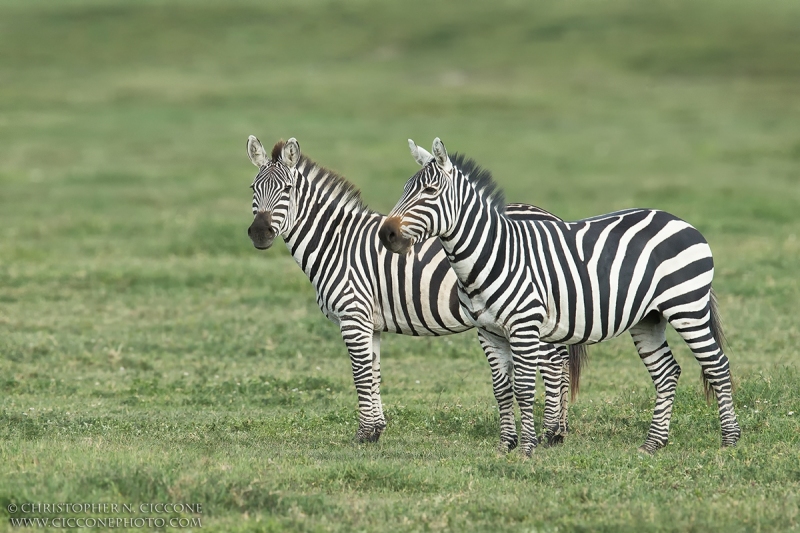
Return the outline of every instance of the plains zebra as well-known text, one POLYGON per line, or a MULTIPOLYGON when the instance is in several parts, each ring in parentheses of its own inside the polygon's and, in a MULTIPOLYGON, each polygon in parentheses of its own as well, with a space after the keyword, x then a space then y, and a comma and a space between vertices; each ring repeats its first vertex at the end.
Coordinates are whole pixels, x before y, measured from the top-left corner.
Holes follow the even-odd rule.
MULTIPOLYGON (((377 441, 386 425, 380 395, 380 332, 387 331, 403 334, 434 336, 451 334, 471 329, 471 321, 459 304, 456 289, 456 279, 437 239, 415 245, 413 255, 402 257, 389 253, 380 244, 377 233, 385 217, 366 208, 361 201, 359 191, 337 174, 318 165, 302 155, 296 139, 276 143, 269 158, 258 138, 250 136, 246 145, 250 161, 260 169, 253 182, 253 221, 247 232, 256 248, 268 249, 277 235, 283 237, 289 251, 316 289, 318 305, 325 316, 338 325, 350 355, 359 408, 359 427, 356 438, 362 441, 377 441)), ((548 346, 544 358, 548 361, 544 372, 559 380, 559 387, 548 390, 546 422, 552 429, 552 440, 557 442, 566 431, 566 392, 568 387, 567 348, 548 346)), ((555 219, 553 215, 532 206, 510 206, 518 218, 555 219)), ((578 374, 576 370, 570 379, 577 385, 578 374)))
MULTIPOLYGON (((641 451, 652 453, 666 444, 671 414, 680 368, 666 342, 665 329, 668 322, 687 343, 701 367, 703 382, 714 391, 718 403, 723 446, 734 445, 741 435, 732 404, 729 363, 720 346, 722 334, 711 283, 713 276, 713 261, 708 243, 694 227, 670 214, 652 209, 632 209, 569 223, 556 220, 516 221, 503 216, 503 199, 489 173, 459 154, 451 160, 438 137, 433 144, 433 159, 407 181, 402 196, 380 229, 380 239, 393 253, 406 253, 412 245, 438 235, 457 277, 460 300, 469 309, 497 382, 505 390, 494 393, 512 402, 512 385, 507 375, 510 362, 513 370, 513 390, 522 414, 522 450, 529 455, 537 443, 531 410, 540 341, 564 344, 592 344, 630 331, 635 345, 654 382, 657 394, 653 419, 641 451)), ((514 425, 513 410, 504 409, 510 418, 501 422, 501 441, 508 440, 514 425)))

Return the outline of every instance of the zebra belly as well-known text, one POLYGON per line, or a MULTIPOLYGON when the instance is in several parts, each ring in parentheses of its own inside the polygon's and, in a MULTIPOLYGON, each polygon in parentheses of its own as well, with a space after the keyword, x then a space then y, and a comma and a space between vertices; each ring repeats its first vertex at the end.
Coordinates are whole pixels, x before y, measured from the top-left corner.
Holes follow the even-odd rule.
MULTIPOLYGON (((623 317, 623 323, 617 325, 616 329, 607 324, 605 334, 600 315, 595 315, 591 327, 587 327, 587 313, 592 313, 591 309, 587 310, 581 305, 577 305, 577 309, 573 311, 574 319, 570 315, 570 310, 549 309, 547 317, 540 331, 540 339, 546 342, 558 344, 592 344, 604 341, 621 335, 629 330, 633 326, 638 323, 649 313, 657 309, 657 305, 651 301, 648 306, 635 309, 623 317)), ((611 317, 606 317, 605 322, 611 321, 611 317)))

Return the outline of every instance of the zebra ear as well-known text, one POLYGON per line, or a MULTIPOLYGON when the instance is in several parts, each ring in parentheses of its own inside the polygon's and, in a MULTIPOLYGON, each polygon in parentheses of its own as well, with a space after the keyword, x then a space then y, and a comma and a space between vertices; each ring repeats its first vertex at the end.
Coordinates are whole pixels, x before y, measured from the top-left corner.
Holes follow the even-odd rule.
POLYGON ((259 168, 267 164, 267 155, 260 141, 255 136, 249 135, 247 143, 247 149, 248 155, 252 163, 259 168))
POLYGON ((415 144, 413 140, 408 139, 408 144, 411 151, 412 156, 420 166, 426 165, 433 157, 430 153, 415 144))
POLYGON ((292 137, 285 144, 281 152, 281 158, 284 165, 290 168, 294 168, 298 163, 300 156, 300 149, 298 141, 292 137))
POLYGON ((448 171, 452 167, 452 163, 450 161, 445 147, 442 141, 438 137, 434 139, 432 149, 433 156, 438 164, 443 170, 448 171))

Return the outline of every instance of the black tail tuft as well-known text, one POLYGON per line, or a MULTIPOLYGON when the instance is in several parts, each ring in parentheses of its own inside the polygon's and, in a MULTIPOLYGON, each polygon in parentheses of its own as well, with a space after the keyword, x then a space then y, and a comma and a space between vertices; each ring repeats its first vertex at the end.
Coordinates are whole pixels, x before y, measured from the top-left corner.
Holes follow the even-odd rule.
POLYGON ((588 361, 588 351, 586 346, 582 345, 568 345, 569 359, 570 394, 571 401, 575 402, 580 386, 580 378, 583 367, 585 367, 588 361))
MULTIPOLYGON (((713 289, 711 289, 710 296, 710 327, 712 335, 723 352, 727 350, 728 343, 724 333, 721 318, 719 313, 717 299, 713 289)), ((714 396, 712 387, 706 376, 701 369, 701 377, 703 384, 704 392, 708 404, 714 396)))

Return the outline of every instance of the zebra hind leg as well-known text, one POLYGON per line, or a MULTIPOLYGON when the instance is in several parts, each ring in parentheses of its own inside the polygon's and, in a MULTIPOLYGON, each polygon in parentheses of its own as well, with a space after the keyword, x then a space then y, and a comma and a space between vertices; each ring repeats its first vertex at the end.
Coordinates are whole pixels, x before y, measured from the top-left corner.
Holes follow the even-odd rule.
POLYGON ((653 417, 647 437, 643 445, 639 448, 640 452, 652 454, 667 444, 671 416, 678 380, 681 370, 667 343, 665 331, 667 322, 665 318, 660 315, 655 316, 649 315, 630 330, 631 335, 637 350, 653 381, 656 389, 656 399, 653 417))
POLYGON ((539 369, 545 389, 544 426, 542 441, 544 446, 551 446, 563 443, 564 439, 568 431, 567 417, 568 409, 569 381, 568 350, 564 345, 555 346, 550 344, 543 344, 539 357, 539 369))
POLYGON ((724 337, 716 307, 715 299, 712 293, 709 309, 701 319, 670 317, 670 323, 687 344, 701 366, 702 377, 705 385, 713 390, 717 402, 719 413, 723 447, 736 445, 741 435, 741 430, 734 411, 732 396, 732 383, 729 362, 721 347, 724 337))
POLYGON ((513 404, 514 394, 512 384, 512 375, 510 346, 506 340, 478 328, 478 337, 489 364, 492 376, 492 383, 494 395, 497 402, 500 418, 500 440, 499 449, 500 453, 507 453, 518 446, 518 438, 513 404))
POLYGON ((566 357, 562 362, 560 400, 561 408, 559 422, 559 427, 563 435, 569 434, 568 411, 571 392, 571 382, 572 378, 570 369, 568 349, 565 345, 563 349, 565 353, 567 353, 566 357))

